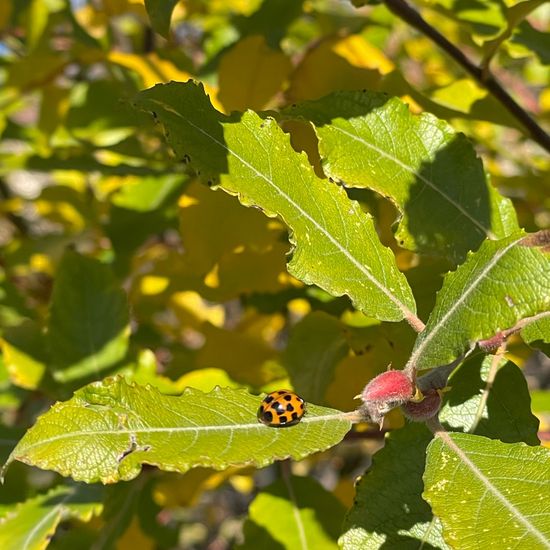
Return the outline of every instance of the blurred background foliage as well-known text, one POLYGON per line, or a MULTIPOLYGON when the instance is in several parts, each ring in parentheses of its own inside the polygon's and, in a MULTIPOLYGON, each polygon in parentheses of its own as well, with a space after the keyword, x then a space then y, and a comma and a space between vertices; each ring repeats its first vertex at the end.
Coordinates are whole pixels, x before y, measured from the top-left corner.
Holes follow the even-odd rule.
MULTIPOLYGON (((428 38, 411 29, 382 4, 336 0, 148 0, 3 0, 0 4, 0 326, 2 341, 0 371, 1 452, 5 458, 21 434, 54 400, 65 399, 85 383, 116 373, 175 395, 188 385, 208 391, 216 385, 246 387, 255 392, 290 386, 314 402, 348 410, 367 380, 391 364, 398 368, 406 361, 415 335, 403 324, 382 324, 353 311, 347 298, 334 298, 289 276, 285 268, 289 243, 283 224, 202 185, 171 152, 154 120, 130 107, 135 92, 160 82, 201 80, 219 111, 276 109, 337 90, 370 89, 403 97, 413 112, 430 111, 472 139, 494 185, 514 202, 521 225, 530 232, 550 226, 549 156, 526 135, 519 122, 428 38), (119 336, 106 346, 99 336, 93 360, 79 337, 85 300, 91 301, 97 317, 119 336), (320 373, 330 384, 315 385, 310 381, 320 373), (74 286, 86 289, 75 298, 74 286)), ((104 510, 97 518, 73 510, 59 517, 66 527, 50 544, 56 548, 82 547, 197 548, 221 549, 243 541, 242 528, 248 507, 258 488, 276 482, 255 501, 244 532, 261 541, 262 506, 269 510, 279 490, 280 467, 274 466, 260 472, 236 468, 221 473, 199 468, 183 476, 147 471, 137 481, 94 491, 104 510)), ((550 6, 544 2, 428 0, 415 2, 425 19, 470 57, 488 68, 542 127, 550 123, 550 52, 548 45, 550 6)), ((292 474, 318 480, 298 482, 301 491, 327 500, 326 519, 352 505, 354 477, 363 472, 382 440, 366 426, 363 437, 354 437, 337 448, 292 466, 292 474)), ((397 211, 373 192, 353 190, 349 193, 375 216, 383 243, 392 247, 413 288, 424 320, 448 265, 438 258, 421 258, 398 248, 391 234, 397 211)), ((60 478, 16 463, 0 493, 0 512, 58 485, 60 478)), ((305 150, 318 173, 322 174, 314 135, 306 124, 287 123, 294 147, 305 150)), ((534 405, 548 431, 550 373, 539 369, 534 405)), ((515 361, 523 365, 532 352, 518 341, 509 347, 515 361)), ((385 421, 388 429, 402 426, 403 420, 396 411, 385 421)), ((326 548, 334 546, 338 533, 327 528, 326 548)))

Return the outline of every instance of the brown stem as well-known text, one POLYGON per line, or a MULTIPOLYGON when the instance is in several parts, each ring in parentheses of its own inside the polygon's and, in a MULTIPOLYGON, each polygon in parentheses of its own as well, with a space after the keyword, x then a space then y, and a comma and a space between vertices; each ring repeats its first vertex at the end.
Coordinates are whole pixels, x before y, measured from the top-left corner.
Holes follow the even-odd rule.
POLYGON ((468 73, 481 85, 487 89, 503 106, 527 131, 531 138, 543 148, 550 153, 550 137, 537 123, 506 91, 487 68, 483 68, 476 65, 461 51, 421 17, 422 16, 404 0, 384 0, 387 7, 392 12, 428 37, 449 55, 468 73))

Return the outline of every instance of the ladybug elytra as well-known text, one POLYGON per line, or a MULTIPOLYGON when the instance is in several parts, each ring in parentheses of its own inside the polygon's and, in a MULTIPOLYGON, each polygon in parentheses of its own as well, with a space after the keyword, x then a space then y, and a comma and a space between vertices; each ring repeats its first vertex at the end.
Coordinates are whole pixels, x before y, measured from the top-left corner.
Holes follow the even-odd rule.
POLYGON ((268 394, 263 400, 258 410, 257 417, 259 422, 271 427, 285 427, 297 424, 302 418, 305 412, 305 403, 303 399, 294 392, 289 390, 278 390, 268 394))

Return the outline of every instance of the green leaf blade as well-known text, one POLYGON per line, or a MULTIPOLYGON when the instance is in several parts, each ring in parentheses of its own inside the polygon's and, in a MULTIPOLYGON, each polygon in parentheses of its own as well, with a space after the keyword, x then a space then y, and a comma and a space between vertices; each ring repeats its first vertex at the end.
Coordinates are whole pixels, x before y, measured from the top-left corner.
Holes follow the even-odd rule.
POLYGON ((449 363, 480 340, 488 338, 503 330, 514 327, 520 320, 547 311, 550 307, 550 258, 544 249, 550 238, 550 233, 542 231, 526 237, 518 234, 498 241, 486 241, 476 253, 470 255, 467 261, 446 277, 425 329, 418 337, 409 362, 420 370, 449 363))
POLYGON ((48 339, 53 365, 53 377, 60 382, 69 382, 88 377, 99 378, 104 371, 116 365, 126 355, 130 330, 126 297, 124 291, 118 287, 109 267, 91 258, 87 258, 69 250, 65 254, 60 264, 54 286, 48 335, 48 339))
POLYGON ((358 204, 348 198, 344 190, 336 185, 316 177, 305 155, 295 153, 288 138, 273 119, 263 120, 253 112, 227 117, 214 110, 202 88, 189 81, 185 84, 159 85, 140 93, 136 101, 137 108, 151 111, 164 124, 169 141, 179 158, 189 160, 210 183, 217 183, 227 192, 234 195, 246 206, 258 206, 269 216, 280 216, 291 229, 291 242, 295 247, 288 268, 293 275, 307 284, 315 284, 336 296, 349 295, 357 308, 369 315, 382 320, 395 321, 414 318, 415 302, 406 279, 398 270, 392 252, 380 243, 371 217, 364 214, 358 204))
POLYGON ((374 455, 372 466, 360 479, 357 484, 355 501, 345 520, 340 545, 345 550, 391 548, 401 549, 410 548, 418 548, 425 544, 430 548, 449 549, 442 538, 441 524, 433 515, 428 505, 422 498, 423 483, 422 476, 424 470, 426 449, 433 436, 421 423, 414 423, 391 433, 386 440, 385 446, 374 455))
POLYGON ((524 444, 506 444, 474 435, 454 433, 445 435, 445 441, 437 437, 428 447, 426 471, 424 475, 425 490, 423 495, 443 524, 445 539, 454 548, 466 550, 513 547, 530 548, 550 548, 550 513, 547 504, 550 487, 550 450, 540 447, 530 447, 524 444), (494 533, 498 527, 498 538, 494 533))
POLYGON ((162 395, 155 388, 130 385, 118 377, 89 385, 76 392, 71 400, 54 405, 25 435, 10 456, 7 463, 17 460, 46 469, 51 469, 79 481, 111 483, 136 477, 145 463, 165 470, 183 472, 195 466, 206 466, 221 470, 237 464, 252 464, 260 468, 280 459, 291 458, 298 460, 315 452, 329 448, 339 442, 351 427, 351 423, 335 410, 308 404, 306 415, 298 425, 280 429, 268 427, 258 422, 256 415, 261 399, 242 390, 218 388, 208 394, 189 388, 180 397, 162 395))
POLYGON ((60 485, 50 491, 19 504, 0 521, 0 547, 6 550, 39 550, 45 548, 53 536, 59 524, 64 520, 71 518, 77 518, 83 521, 89 521, 91 517, 100 514, 102 507, 102 488, 98 486, 73 485, 75 486, 60 485))
POLYGON ((337 92, 315 101, 308 102, 287 111, 292 116, 302 116, 315 124, 324 171, 330 177, 349 187, 367 187, 392 200, 402 214, 395 236, 400 245, 411 250, 432 254, 444 255, 456 262, 463 259, 467 251, 477 249, 485 238, 505 237, 518 228, 511 202, 498 194, 487 182, 482 165, 471 144, 463 135, 455 133, 447 123, 427 113, 418 116, 411 113, 403 102, 381 93, 364 92, 337 92))
POLYGON ((328 550, 336 550, 338 546, 336 541, 344 514, 343 506, 334 495, 326 490, 313 479, 305 477, 290 476, 274 483, 260 492, 250 505, 248 518, 244 527, 245 543, 237 547, 240 550, 288 548, 320 548, 328 550), (277 521, 272 520, 276 517, 277 521))
POLYGON ((177 3, 177 0, 145 0, 144 4, 154 30, 164 37, 168 38, 172 13, 177 3))

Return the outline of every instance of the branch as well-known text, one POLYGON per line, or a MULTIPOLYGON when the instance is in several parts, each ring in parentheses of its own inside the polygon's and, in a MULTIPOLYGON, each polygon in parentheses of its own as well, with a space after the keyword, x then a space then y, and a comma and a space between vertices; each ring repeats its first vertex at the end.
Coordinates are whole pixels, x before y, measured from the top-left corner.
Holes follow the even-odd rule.
POLYGON ((550 154, 550 137, 537 123, 505 90, 488 69, 477 66, 469 59, 461 51, 421 17, 405 0, 384 0, 387 7, 392 12, 428 37, 456 61, 468 73, 481 85, 486 88, 521 125, 526 129, 531 138, 550 154))

